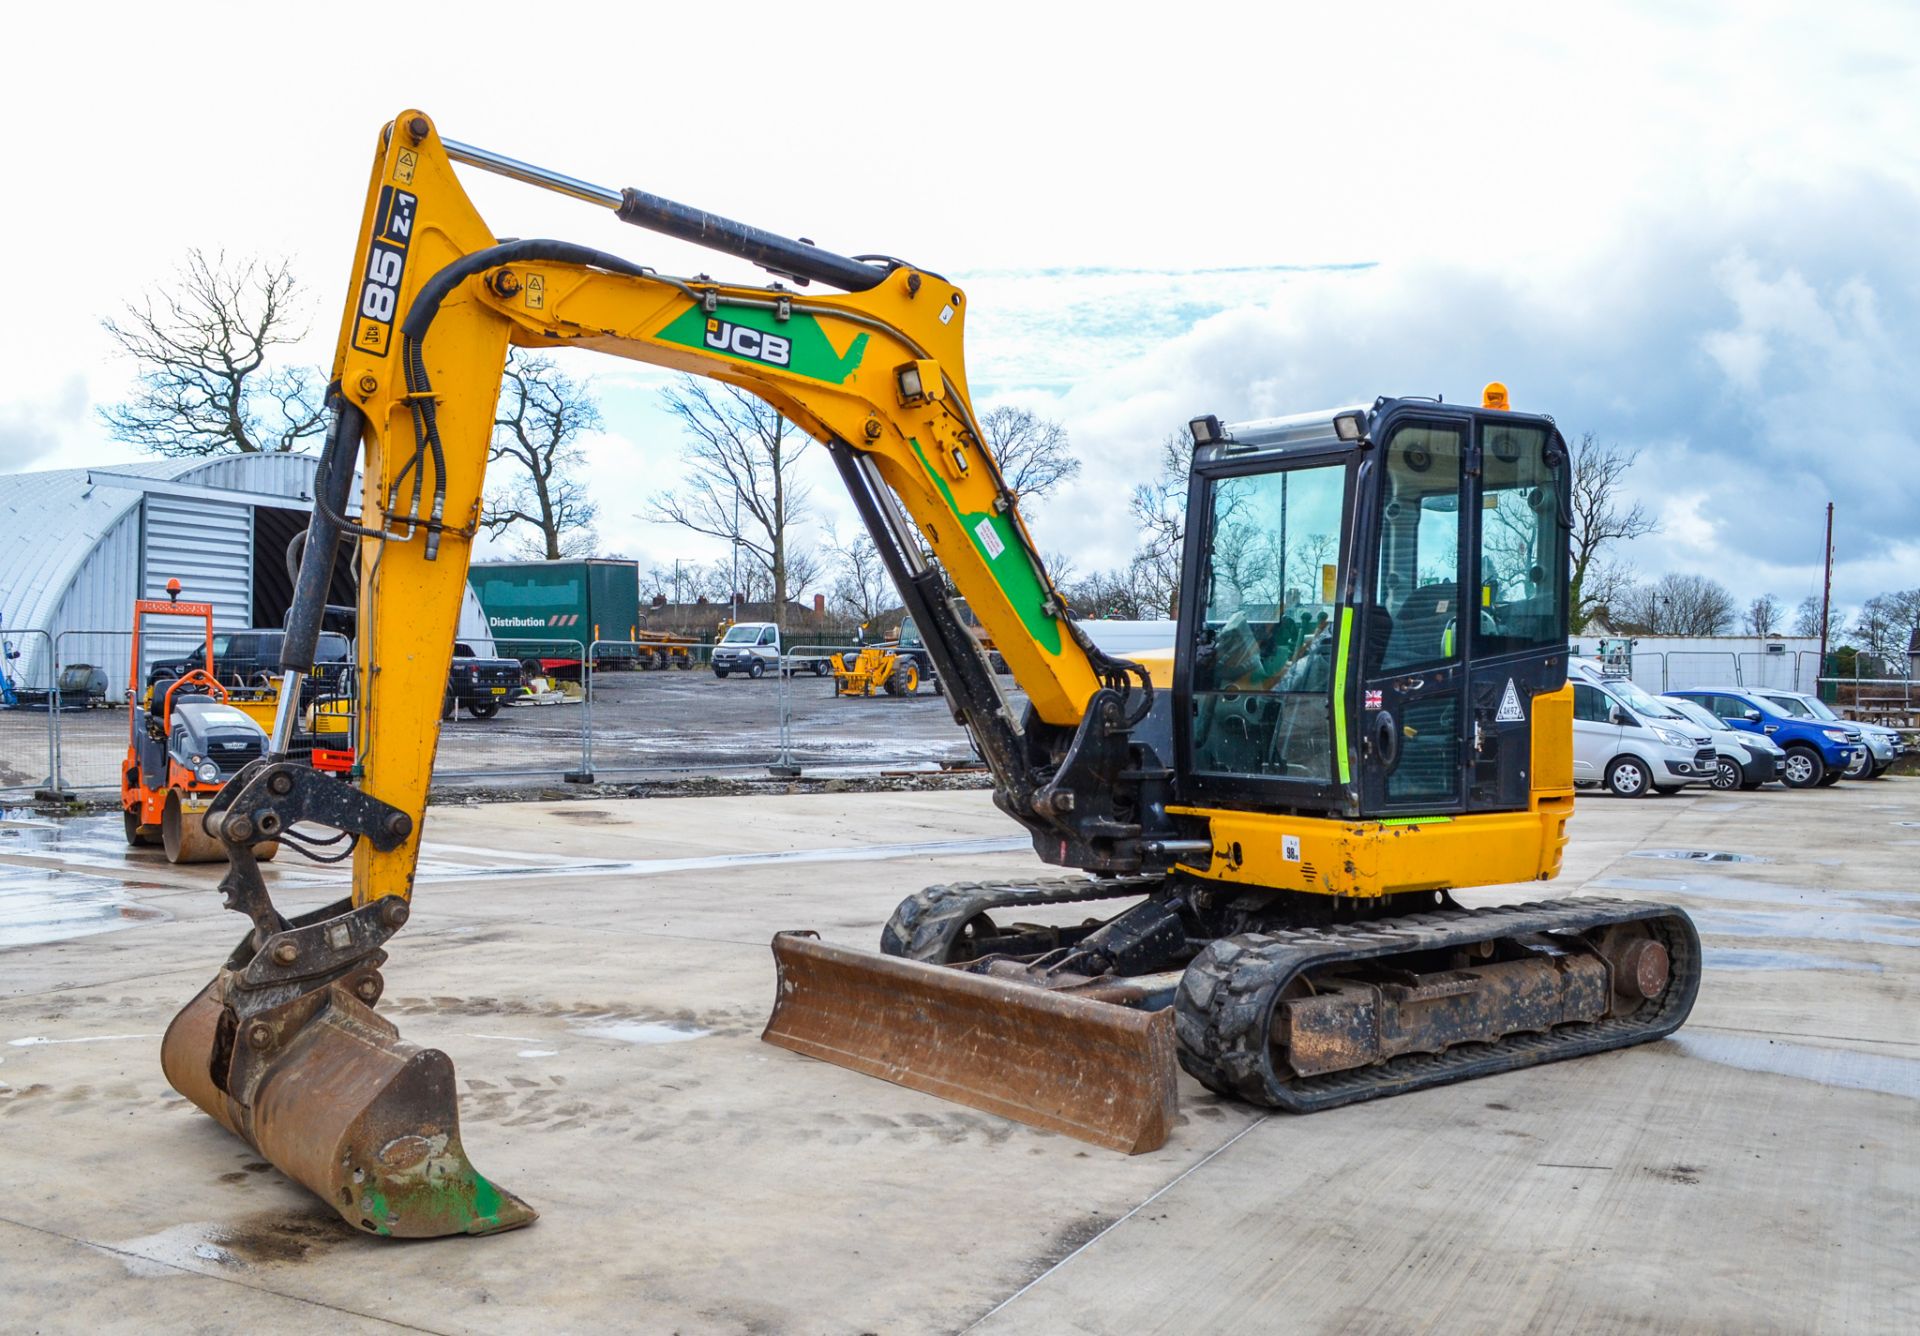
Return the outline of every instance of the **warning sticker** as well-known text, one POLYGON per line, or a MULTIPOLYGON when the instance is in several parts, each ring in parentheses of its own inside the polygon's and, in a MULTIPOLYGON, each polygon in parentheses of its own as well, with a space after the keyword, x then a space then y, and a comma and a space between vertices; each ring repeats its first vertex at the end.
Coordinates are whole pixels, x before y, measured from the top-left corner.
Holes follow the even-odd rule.
POLYGON ((1514 679, 1510 677, 1507 683, 1495 716, 1495 722, 1524 722, 1526 718, 1516 687, 1514 679))
POLYGON ((1282 838, 1282 852, 1284 861, 1300 862, 1302 857, 1299 837, 1285 834, 1282 838))
POLYGON ((990 517, 980 519, 973 530, 990 559, 996 559, 1005 551, 1005 544, 993 527, 990 517))

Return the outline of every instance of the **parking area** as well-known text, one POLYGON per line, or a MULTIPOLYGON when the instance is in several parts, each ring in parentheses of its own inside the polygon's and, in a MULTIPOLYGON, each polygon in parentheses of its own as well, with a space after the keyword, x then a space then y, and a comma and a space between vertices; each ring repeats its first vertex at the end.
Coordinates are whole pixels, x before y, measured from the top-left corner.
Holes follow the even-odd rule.
MULTIPOLYGON (((542 1211, 532 1229, 485 1239, 399 1245, 358 1236, 169 1089, 156 1060, 160 1031, 233 946, 241 921, 220 909, 212 873, 126 852, 113 819, 0 825, 0 1135, 13 1151, 0 1227, 0 1308, 13 1328, 501 1331, 1184 1332, 1215 1330, 1906 1330, 1920 1322, 1911 1228, 1920 1188, 1920 1045, 1911 1022, 1920 993, 1920 781, 1898 777, 1828 790, 1581 799, 1561 880, 1471 893, 1469 903, 1589 893, 1675 901, 1696 917, 1709 952, 1692 1021, 1658 1044, 1305 1117, 1271 1116, 1182 1083, 1180 1123, 1163 1151, 1130 1159, 800 1058, 758 1042, 774 985, 768 938, 793 926, 866 948, 898 899, 925 884, 1024 872, 1035 860, 983 791, 436 806, 430 813, 415 916, 394 945, 383 1009, 412 1041, 453 1055, 474 1162, 542 1211)), ((269 872, 281 899, 303 909, 333 895, 338 876, 284 857, 269 872)), ((904 720, 932 701, 834 703, 904 720)))
MULTIPOLYGON (((512 704, 485 720, 462 708, 443 726, 436 756, 436 781, 451 784, 535 779, 549 781, 584 771, 614 779, 655 774, 731 774, 764 770, 785 755, 796 764, 831 774, 839 767, 936 769, 973 764, 974 752, 943 699, 928 685, 911 697, 835 698, 831 675, 719 679, 705 668, 658 671, 605 671, 594 676, 590 703, 575 688, 561 704, 512 704)), ((68 710, 58 716, 61 781, 81 793, 113 790, 127 746, 127 714, 121 709, 68 710)), ((25 794, 44 785, 52 765, 46 712, 0 712, 0 789, 25 794)), ((1007 676, 1000 679, 1017 716, 1026 700, 1007 676)))

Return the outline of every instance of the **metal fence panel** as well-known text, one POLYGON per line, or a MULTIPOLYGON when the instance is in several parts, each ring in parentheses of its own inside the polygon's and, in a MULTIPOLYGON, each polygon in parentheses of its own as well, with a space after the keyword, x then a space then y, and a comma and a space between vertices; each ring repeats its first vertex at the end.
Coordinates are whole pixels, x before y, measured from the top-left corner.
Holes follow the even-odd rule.
POLYGON ((435 761, 435 778, 466 780, 521 777, 560 777, 591 768, 584 761, 587 731, 585 697, 591 674, 587 666, 587 644, 577 640, 494 637, 494 657, 519 660, 527 680, 544 684, 544 689, 530 697, 509 695, 455 704, 452 715, 445 714, 447 701, 438 702, 443 713, 435 761))
POLYGON ((1797 656, 1781 653, 1743 652, 1738 657, 1740 683, 1747 688, 1795 691, 1812 689, 1800 686, 1797 656))
POLYGON ((54 787, 55 675, 52 637, 41 629, 6 630, 0 637, 5 662, 0 662, 0 791, 18 791, 25 794, 54 787))
MULTIPOLYGON (((936 681, 923 681, 912 696, 893 696, 881 691, 871 696, 839 697, 831 678, 816 689, 808 677, 798 676, 790 682, 787 715, 781 738, 779 762, 784 767, 814 773, 886 767, 933 769, 978 764, 978 755, 965 728, 956 723, 936 681)), ((791 654, 798 658, 858 652, 859 646, 822 644, 795 647, 791 654)), ((1024 711, 1024 698, 1006 677, 1003 681, 1016 719, 1024 711)))
MULTIPOLYGON (((1737 688, 1741 686, 1739 658, 1732 651, 1672 651, 1664 653, 1664 684, 1660 690, 1675 690, 1709 688, 1737 688)), ((1636 654, 1636 666, 1640 656, 1636 654)))
MULTIPOLYGON (((128 693, 138 694, 143 685, 131 670, 132 630, 72 630, 59 633, 54 640, 54 658, 61 674, 89 664, 107 679, 104 697, 57 692, 58 706, 54 717, 57 788, 75 793, 119 789, 121 768, 128 749, 128 693)), ((141 639, 144 659, 180 657, 204 651, 204 627, 197 625, 192 630, 150 627, 141 639)))

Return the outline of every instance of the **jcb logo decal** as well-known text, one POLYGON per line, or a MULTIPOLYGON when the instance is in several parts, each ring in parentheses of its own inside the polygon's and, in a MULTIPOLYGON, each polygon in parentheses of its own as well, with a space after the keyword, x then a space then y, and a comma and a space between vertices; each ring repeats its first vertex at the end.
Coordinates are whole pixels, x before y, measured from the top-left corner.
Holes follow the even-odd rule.
POLYGON ((711 348, 738 356, 782 367, 790 365, 791 347, 787 338, 709 317, 706 322, 705 342, 711 348))

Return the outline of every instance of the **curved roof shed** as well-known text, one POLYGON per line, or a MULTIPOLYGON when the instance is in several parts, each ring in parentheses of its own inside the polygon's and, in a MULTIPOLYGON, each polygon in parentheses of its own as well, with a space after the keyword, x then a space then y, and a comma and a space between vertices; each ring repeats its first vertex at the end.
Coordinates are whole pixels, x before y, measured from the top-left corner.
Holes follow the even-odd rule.
MULTIPOLYGON (((310 514, 318 458, 302 454, 246 454, 0 475, 0 626, 20 656, 11 666, 21 686, 49 686, 57 664, 88 662, 106 669, 116 690, 126 669, 131 604, 138 597, 163 598, 168 579, 179 578, 186 598, 213 603, 216 629, 282 624, 289 590, 284 565, 285 542, 310 514)), ((470 592, 461 618, 462 638, 486 638, 484 621, 470 592)), ((174 637, 154 636, 157 651, 175 652, 174 637)))

